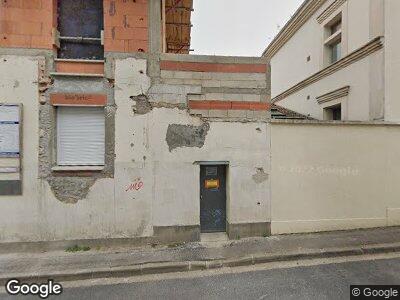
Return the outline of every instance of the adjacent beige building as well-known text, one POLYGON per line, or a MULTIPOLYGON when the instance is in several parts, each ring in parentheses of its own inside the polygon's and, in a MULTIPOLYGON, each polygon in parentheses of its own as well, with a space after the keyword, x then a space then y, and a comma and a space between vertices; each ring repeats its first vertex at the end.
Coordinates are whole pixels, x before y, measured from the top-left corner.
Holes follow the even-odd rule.
POLYGON ((400 122, 400 106, 396 96, 400 91, 395 79, 400 77, 400 55, 398 51, 400 40, 396 30, 400 25, 398 14, 400 10, 400 2, 395 0, 306 0, 265 51, 263 55, 270 60, 271 72, 271 92, 272 102, 286 108, 319 120, 381 121, 400 122))
POLYGON ((396 124, 361 122, 335 122, 278 120, 270 122, 269 127, 271 143, 270 153, 271 157, 271 234, 310 232, 393 226, 400 226, 400 191, 398 183, 400 178, 399 168, 394 167, 399 164, 400 138, 400 126, 396 124))

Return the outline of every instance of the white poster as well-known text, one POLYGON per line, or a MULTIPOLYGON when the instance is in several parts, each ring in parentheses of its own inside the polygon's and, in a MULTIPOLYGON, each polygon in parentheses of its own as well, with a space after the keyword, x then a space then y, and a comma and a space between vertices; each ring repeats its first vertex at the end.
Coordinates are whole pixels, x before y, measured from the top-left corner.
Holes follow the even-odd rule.
POLYGON ((17 105, 4 104, 0 104, 0 157, 15 157, 19 156, 20 150, 20 142, 19 138, 20 128, 20 107, 17 105))
POLYGON ((19 149, 19 124, 13 124, 1 123, 0 121, 0 156, 15 156, 19 155, 20 150, 19 149))
POLYGON ((15 122, 19 123, 20 114, 18 105, 4 104, 0 104, 0 122, 15 122))

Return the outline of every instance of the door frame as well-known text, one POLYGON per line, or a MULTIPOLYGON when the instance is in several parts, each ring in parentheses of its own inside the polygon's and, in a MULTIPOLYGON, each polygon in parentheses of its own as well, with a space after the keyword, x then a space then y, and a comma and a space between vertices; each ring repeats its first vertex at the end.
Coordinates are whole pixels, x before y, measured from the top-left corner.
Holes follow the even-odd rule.
POLYGON ((227 232, 228 227, 228 223, 230 212, 230 208, 229 210, 230 204, 230 195, 229 190, 230 184, 229 186, 230 179, 229 181, 230 175, 229 170, 230 162, 228 161, 197 161, 193 163, 199 165, 198 172, 198 179, 197 181, 199 185, 198 194, 198 222, 200 229, 201 227, 201 221, 200 217, 201 211, 201 169, 202 166, 221 166, 221 165, 225 166, 225 189, 226 196, 225 194, 226 203, 225 203, 226 216, 225 220, 226 224, 225 228, 225 232, 227 232))

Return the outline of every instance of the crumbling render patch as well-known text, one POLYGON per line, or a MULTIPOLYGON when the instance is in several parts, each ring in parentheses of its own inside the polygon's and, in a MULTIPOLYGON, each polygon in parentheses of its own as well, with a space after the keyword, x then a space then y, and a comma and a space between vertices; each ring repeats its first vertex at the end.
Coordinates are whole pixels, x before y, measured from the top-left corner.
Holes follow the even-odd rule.
POLYGON ((155 108, 165 108, 174 109, 176 108, 180 110, 185 110, 187 109, 187 105, 184 103, 180 103, 174 104, 176 103, 158 102, 151 102, 152 107, 155 108))
POLYGON ((257 184, 260 184, 268 180, 268 176, 267 172, 266 174, 263 168, 257 168, 256 170, 256 174, 253 175, 252 178, 257 184))
POLYGON ((202 148, 204 145, 206 137, 210 127, 208 123, 204 123, 203 125, 199 126, 173 124, 169 124, 166 137, 166 141, 168 145, 170 153, 174 149, 182 147, 193 147, 202 148))
POLYGON ((135 114, 139 114, 141 115, 149 113, 152 109, 153 108, 151 103, 150 103, 148 98, 146 95, 142 94, 137 96, 133 96, 129 97, 134 101, 132 108, 135 114))
POLYGON ((172 109, 177 108, 181 110, 186 110, 187 108, 186 104, 184 103, 176 103, 157 102, 153 102, 149 101, 149 97, 144 94, 140 94, 142 95, 135 96, 131 96, 130 99, 132 99, 134 103, 132 107, 133 112, 136 114, 141 115, 149 113, 153 108, 168 108, 172 109))
POLYGON ((40 178, 48 182, 51 190, 57 200, 63 203, 74 204, 86 198, 91 188, 98 179, 103 178, 114 178, 115 145, 115 120, 116 106, 114 102, 114 92, 112 88, 112 83, 106 79, 97 79, 67 78, 61 77, 49 78, 45 76, 45 66, 40 64, 39 75, 39 100, 40 104, 39 109, 39 174, 40 178), (56 132, 56 108, 50 104, 50 95, 53 93, 75 93, 79 94, 84 93, 103 94, 107 94, 107 105, 104 107, 105 111, 105 162, 104 169, 100 172, 76 171, 53 171, 52 167, 57 166, 56 156, 57 148, 56 143, 57 139, 56 132))
POLYGON ((62 202, 68 204, 74 204, 83 199, 87 197, 90 189, 93 185, 97 179, 90 177, 86 178, 72 177, 53 177, 48 180, 50 186, 52 191, 57 199, 62 202))

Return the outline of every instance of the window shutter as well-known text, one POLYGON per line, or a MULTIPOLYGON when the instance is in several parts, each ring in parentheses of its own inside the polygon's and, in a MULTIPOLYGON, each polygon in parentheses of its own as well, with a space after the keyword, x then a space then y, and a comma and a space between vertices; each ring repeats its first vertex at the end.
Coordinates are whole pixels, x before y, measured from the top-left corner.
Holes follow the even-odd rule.
POLYGON ((104 109, 99 107, 57 107, 57 159, 58 165, 104 165, 105 147, 105 122, 104 109))

